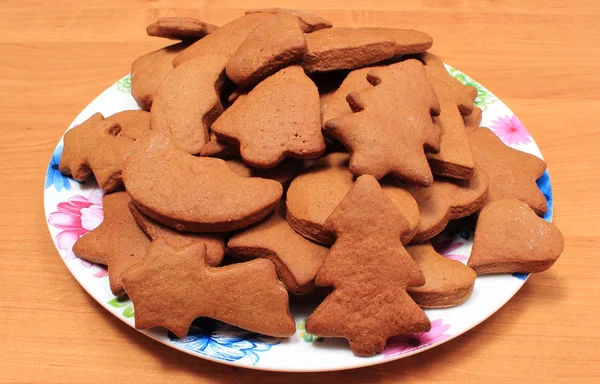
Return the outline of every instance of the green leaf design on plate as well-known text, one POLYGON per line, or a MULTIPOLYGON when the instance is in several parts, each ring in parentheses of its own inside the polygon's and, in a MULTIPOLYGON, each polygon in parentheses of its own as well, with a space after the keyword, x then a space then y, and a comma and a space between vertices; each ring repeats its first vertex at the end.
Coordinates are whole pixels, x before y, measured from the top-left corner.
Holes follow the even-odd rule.
POLYGON ((113 85, 117 90, 121 92, 130 94, 131 92, 131 78, 129 74, 118 81, 113 85))
POLYGON ((131 318, 134 317, 134 309, 132 305, 131 304, 127 306, 123 312, 123 316, 127 318, 131 318))
POLYGON ((300 338, 302 338, 305 342, 310 343, 314 341, 315 342, 322 342, 324 339, 321 337, 317 337, 305 331, 305 324, 306 320, 303 320, 297 324, 297 329, 300 330, 299 334, 298 334, 300 338))
POLYGON ((453 77, 458 80, 465 85, 476 87, 478 95, 474 102, 475 105, 485 111, 488 106, 498 101, 497 97, 479 83, 474 80, 468 76, 456 69, 450 66, 445 64, 446 68, 451 75, 453 77))
POLYGON ((124 297, 116 297, 107 302, 110 306, 117 308, 124 308, 122 314, 125 318, 130 318, 134 317, 134 309, 133 305, 130 300, 127 296, 122 296, 124 297))
POLYGON ((128 297, 115 297, 106 303, 116 308, 120 308, 128 306, 130 303, 130 301, 128 297))

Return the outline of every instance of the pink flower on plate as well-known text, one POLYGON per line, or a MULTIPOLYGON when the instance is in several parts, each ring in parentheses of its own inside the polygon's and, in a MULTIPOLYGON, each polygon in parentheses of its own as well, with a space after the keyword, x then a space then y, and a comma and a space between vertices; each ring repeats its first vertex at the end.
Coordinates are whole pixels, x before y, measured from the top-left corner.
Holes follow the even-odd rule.
POLYGON ((466 243, 464 241, 460 241, 454 242, 454 238, 443 231, 442 233, 431 240, 431 244, 438 253, 450 259, 460 261, 464 261, 468 259, 467 255, 459 253, 452 253, 462 246, 466 243))
POLYGON ((532 142, 531 136, 515 114, 511 116, 500 116, 497 120, 493 120, 489 127, 505 144, 510 145, 522 143, 525 144, 532 142))
POLYGON ((392 357, 407 353, 411 351, 425 347, 448 338, 450 335, 443 333, 450 328, 450 324, 443 324, 443 319, 437 319, 431 323, 431 330, 428 332, 413 333, 400 335, 389 338, 383 352, 385 357, 392 357))
MULTIPOLYGON (((66 251, 66 259, 73 259, 77 258, 72 250, 73 245, 80 237, 94 229, 102 222, 103 218, 102 199, 103 193, 101 189, 94 189, 87 198, 80 195, 76 195, 69 198, 66 202, 62 202, 57 205, 57 211, 50 213, 48 219, 49 223, 61 231, 56 237, 56 243, 59 249, 66 251)), ((100 277, 106 276, 107 273, 105 268, 94 264, 84 260, 81 260, 82 265, 87 268, 92 268, 93 276, 100 277)))

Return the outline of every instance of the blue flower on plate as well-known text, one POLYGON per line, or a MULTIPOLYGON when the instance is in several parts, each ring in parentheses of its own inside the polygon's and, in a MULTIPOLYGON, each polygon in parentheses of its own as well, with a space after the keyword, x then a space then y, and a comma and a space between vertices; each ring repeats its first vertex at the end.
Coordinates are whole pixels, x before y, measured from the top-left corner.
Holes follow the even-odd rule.
POLYGON ((210 357, 226 361, 236 361, 246 357, 250 359, 254 366, 260 359, 259 353, 270 350, 273 346, 281 343, 277 339, 266 337, 231 326, 227 324, 204 318, 199 318, 193 323, 187 336, 183 338, 177 338, 173 333, 169 332, 168 336, 171 342, 179 346, 194 352, 210 357))
POLYGON ((49 163, 46 176, 45 185, 45 189, 46 189, 53 185, 58 192, 61 192, 63 188, 68 191, 71 187, 70 182, 70 178, 63 175, 61 173, 58 169, 63 149, 63 145, 62 144, 57 147, 52 156, 49 163))
POLYGON ((552 217, 553 209, 553 203, 552 188, 548 171, 545 171, 543 175, 537 180, 537 185, 540 190, 544 195, 546 199, 547 203, 548 210, 544 216, 544 219, 550 221, 552 217))
POLYGON ((526 279, 529 275, 529 273, 513 273, 512 276, 520 280, 526 280, 526 279))

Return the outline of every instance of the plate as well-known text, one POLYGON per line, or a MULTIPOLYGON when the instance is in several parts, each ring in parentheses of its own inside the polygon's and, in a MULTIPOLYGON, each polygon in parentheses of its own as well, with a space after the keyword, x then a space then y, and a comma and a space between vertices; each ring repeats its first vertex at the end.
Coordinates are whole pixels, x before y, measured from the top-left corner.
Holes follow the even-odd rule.
MULTIPOLYGON (((207 319, 196 320, 187 337, 179 339, 162 328, 140 331, 150 337, 177 350, 206 359, 231 365, 263 370, 305 372, 340 370, 368 366, 403 358, 432 348, 454 338, 471 329, 489 317, 506 303, 528 279, 526 274, 478 276, 471 299, 455 308, 425 310, 433 325, 430 332, 398 336, 390 338, 383 353, 367 358, 354 356, 344 339, 322 339, 307 333, 304 328, 305 321, 312 309, 300 304, 291 306, 297 327, 295 335, 286 340, 258 335, 207 319)), ((45 179, 44 204, 49 231, 62 260, 81 286, 97 301, 112 314, 134 328, 134 307, 128 299, 115 298, 110 291, 106 269, 79 259, 72 252, 72 245, 81 236, 98 226, 102 219, 102 193, 93 180, 81 183, 60 174, 58 167, 63 146, 61 138, 51 158, 45 179)), ((447 66, 447 70, 456 78, 465 84, 475 86, 480 93, 474 103, 483 110, 482 126, 490 127, 508 146, 541 157, 539 149, 526 129, 508 107, 483 86, 454 68, 447 66)), ((92 101, 77 117, 69 128, 81 123, 98 111, 107 117, 120 111, 139 108, 131 95, 130 78, 129 74, 117 82, 92 101)), ((467 230, 457 233, 443 233, 437 237, 436 246, 439 252, 449 258, 466 263, 471 252, 473 233, 467 230)), ((538 181, 538 186, 546 197, 549 209, 544 218, 550 221, 552 217, 552 189, 547 171, 538 181)))

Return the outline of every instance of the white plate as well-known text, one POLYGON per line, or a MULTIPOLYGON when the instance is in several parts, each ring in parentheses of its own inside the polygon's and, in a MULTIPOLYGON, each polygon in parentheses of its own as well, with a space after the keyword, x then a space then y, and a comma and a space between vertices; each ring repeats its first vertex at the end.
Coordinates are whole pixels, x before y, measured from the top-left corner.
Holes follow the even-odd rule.
MULTIPOLYGON (((391 338, 382 354, 367 358, 353 356, 345 339, 318 339, 304 331, 304 322, 312 308, 292 306, 297 328, 296 335, 286 339, 264 337, 208 320, 197 321, 186 338, 178 339, 161 327, 141 332, 175 349, 210 360, 232 365, 264 370, 289 371, 324 371, 354 368, 378 364, 406 357, 437 346, 469 330, 489 317, 506 303, 523 285, 528 275, 510 274, 477 277, 472 297, 464 304, 454 308, 425 311, 433 323, 429 333, 407 335, 391 338)), ((57 168, 62 150, 62 138, 51 159, 46 177, 44 196, 44 204, 49 231, 61 257, 72 274, 86 291, 113 315, 134 327, 134 307, 128 299, 117 299, 111 294, 105 268, 77 259, 70 249, 77 238, 95 228, 102 220, 102 193, 93 180, 85 183, 80 183, 61 175, 57 168)), ((517 149, 542 157, 539 149, 527 131, 510 109, 480 84, 453 68, 446 67, 452 75, 464 83, 478 87, 479 95, 475 102, 483 111, 482 126, 490 127, 505 143, 517 149)), ((72 123, 70 128, 84 121, 97 111, 108 116, 120 111, 139 108, 130 93, 130 77, 126 76, 105 91, 87 106, 72 123)), ((440 234, 438 251, 446 256, 466 263, 472 247, 472 233, 466 231, 451 238, 440 234)), ((547 172, 537 183, 547 199, 549 210, 544 219, 551 220, 553 203, 549 177, 547 172)))

